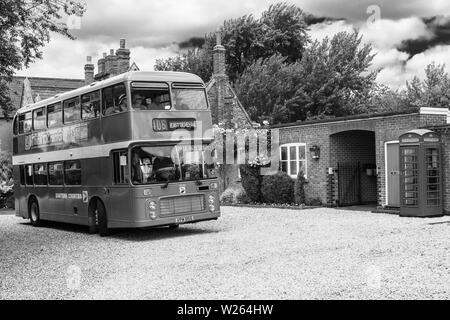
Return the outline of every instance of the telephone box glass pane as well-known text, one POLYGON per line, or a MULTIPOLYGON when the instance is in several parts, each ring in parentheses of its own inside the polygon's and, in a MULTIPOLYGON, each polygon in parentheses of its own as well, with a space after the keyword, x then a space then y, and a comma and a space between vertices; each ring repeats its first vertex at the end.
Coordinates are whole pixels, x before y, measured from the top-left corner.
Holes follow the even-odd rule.
POLYGON ((427 206, 436 206, 440 205, 441 198, 440 181, 440 158, 439 149, 435 148, 427 148, 425 154, 425 160, 427 179, 427 206))
POLYGON ((406 148, 402 150, 403 164, 403 174, 404 188, 405 188, 403 196, 405 206, 417 206, 419 197, 418 192, 418 173, 417 152, 417 148, 406 148))

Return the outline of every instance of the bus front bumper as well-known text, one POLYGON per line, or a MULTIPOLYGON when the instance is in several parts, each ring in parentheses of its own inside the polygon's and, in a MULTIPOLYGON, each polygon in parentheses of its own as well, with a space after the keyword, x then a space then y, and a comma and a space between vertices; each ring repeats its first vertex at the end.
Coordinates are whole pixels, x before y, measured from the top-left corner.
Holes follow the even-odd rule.
POLYGON ((108 221, 108 228, 149 228, 154 227, 175 225, 190 224, 204 221, 213 220, 217 220, 221 215, 219 211, 212 213, 211 212, 205 213, 201 213, 181 215, 162 218, 158 218, 157 220, 131 221, 124 221, 116 220, 108 221))

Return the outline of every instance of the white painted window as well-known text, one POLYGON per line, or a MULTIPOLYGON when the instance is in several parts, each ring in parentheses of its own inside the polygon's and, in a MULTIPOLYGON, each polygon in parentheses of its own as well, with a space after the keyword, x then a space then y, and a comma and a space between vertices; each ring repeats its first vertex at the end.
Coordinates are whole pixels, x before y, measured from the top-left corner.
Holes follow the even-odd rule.
POLYGON ((280 147, 280 166, 281 170, 285 172, 293 178, 297 178, 298 173, 301 171, 304 173, 305 178, 307 178, 307 168, 306 147, 306 143, 294 143, 290 144, 285 144, 280 147))

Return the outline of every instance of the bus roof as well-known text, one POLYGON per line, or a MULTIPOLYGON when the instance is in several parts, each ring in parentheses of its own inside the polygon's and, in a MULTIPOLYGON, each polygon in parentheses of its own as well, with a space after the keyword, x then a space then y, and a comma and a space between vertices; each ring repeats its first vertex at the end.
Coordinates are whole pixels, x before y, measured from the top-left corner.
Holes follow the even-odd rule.
POLYGON ((156 71, 151 72, 141 71, 133 71, 125 73, 97 82, 94 82, 86 86, 70 91, 55 95, 55 96, 24 107, 18 110, 17 113, 22 113, 55 103, 59 101, 67 99, 100 89, 114 84, 126 81, 141 81, 164 82, 198 83, 204 84, 201 78, 194 74, 182 72, 156 71))

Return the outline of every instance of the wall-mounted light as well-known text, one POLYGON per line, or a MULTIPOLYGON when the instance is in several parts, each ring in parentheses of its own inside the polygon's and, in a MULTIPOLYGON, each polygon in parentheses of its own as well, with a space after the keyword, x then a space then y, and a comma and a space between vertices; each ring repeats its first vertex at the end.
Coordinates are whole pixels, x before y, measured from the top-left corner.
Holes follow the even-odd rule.
POLYGON ((310 148, 310 150, 312 158, 317 160, 320 159, 320 147, 316 145, 314 145, 314 146, 310 148))

